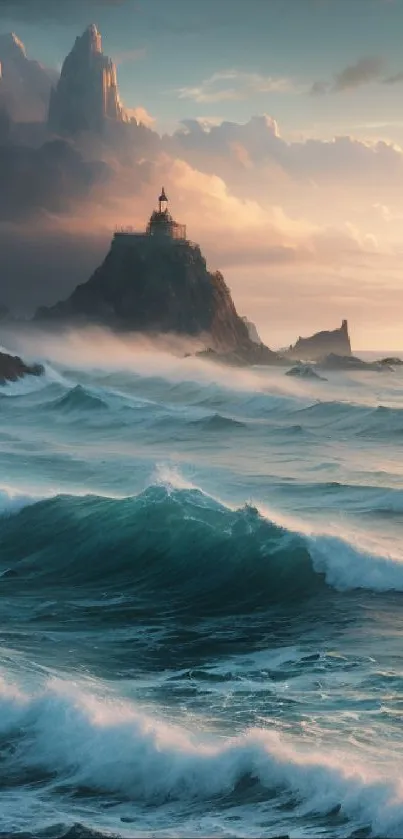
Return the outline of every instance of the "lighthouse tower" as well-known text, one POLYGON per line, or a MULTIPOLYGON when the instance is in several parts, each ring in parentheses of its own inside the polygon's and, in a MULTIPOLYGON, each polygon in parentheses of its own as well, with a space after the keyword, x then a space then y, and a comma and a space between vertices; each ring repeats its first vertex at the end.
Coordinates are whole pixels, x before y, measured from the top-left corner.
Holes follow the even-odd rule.
POLYGON ((168 209, 168 198, 163 186, 158 199, 158 210, 154 210, 150 218, 147 228, 147 236, 165 237, 177 240, 186 240, 186 226, 175 222, 168 209))
POLYGON ((163 186, 161 192, 158 198, 158 208, 153 211, 149 220, 146 230, 137 231, 131 227, 116 227, 114 235, 114 242, 116 246, 124 246, 139 245, 141 241, 144 246, 153 247, 158 244, 169 244, 169 242, 182 244, 187 242, 186 233, 186 225, 180 224, 175 221, 168 210, 168 198, 163 186))

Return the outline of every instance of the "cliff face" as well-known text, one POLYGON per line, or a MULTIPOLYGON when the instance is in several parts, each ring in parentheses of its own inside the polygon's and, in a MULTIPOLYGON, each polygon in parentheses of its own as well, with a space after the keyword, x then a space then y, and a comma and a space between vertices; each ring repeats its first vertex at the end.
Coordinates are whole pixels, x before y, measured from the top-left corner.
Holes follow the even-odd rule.
POLYGON ((125 114, 119 98, 115 64, 102 53, 102 40, 96 26, 92 24, 85 31, 83 35, 77 38, 71 52, 65 59, 58 84, 51 92, 49 107, 48 123, 50 130, 60 133, 74 134, 86 130, 100 132, 106 120, 125 122, 125 114))
POLYGON ((220 353, 236 351, 247 357, 252 350, 256 357, 256 345, 250 340, 246 324, 237 313, 228 288, 221 273, 209 273, 199 247, 185 241, 155 241, 155 237, 118 235, 114 237, 111 248, 103 263, 86 283, 77 287, 68 299, 51 308, 38 310, 36 320, 104 324, 113 329, 153 334, 173 333, 200 338, 208 346, 220 353))
POLYGON ((341 327, 330 331, 321 331, 308 338, 299 338, 295 345, 290 347, 285 354, 287 357, 295 359, 303 359, 309 361, 316 361, 330 354, 347 357, 351 355, 351 347, 347 321, 343 320, 341 327))

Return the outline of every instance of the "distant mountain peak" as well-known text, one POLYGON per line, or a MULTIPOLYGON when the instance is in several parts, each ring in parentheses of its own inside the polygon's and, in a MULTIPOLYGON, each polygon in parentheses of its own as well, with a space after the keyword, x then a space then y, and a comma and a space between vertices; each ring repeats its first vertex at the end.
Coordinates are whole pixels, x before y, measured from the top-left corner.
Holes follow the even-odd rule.
POLYGON ((71 51, 64 61, 58 86, 51 93, 48 124, 51 130, 63 134, 75 134, 81 131, 91 131, 99 133, 108 119, 117 122, 126 122, 126 116, 119 97, 116 68, 112 60, 102 53, 102 37, 95 24, 90 24, 76 40, 71 51))
POLYGON ((102 54, 102 37, 96 25, 93 23, 87 26, 82 35, 77 37, 75 47, 79 46, 79 47, 83 46, 88 49, 89 53, 96 54, 102 54))

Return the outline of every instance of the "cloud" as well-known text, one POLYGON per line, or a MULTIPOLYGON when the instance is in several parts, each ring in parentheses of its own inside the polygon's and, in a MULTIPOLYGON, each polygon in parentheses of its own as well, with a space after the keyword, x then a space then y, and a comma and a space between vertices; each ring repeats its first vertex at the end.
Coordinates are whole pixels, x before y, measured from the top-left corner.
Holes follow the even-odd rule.
POLYGON ((233 193, 223 178, 215 174, 208 174, 191 166, 181 159, 174 159, 167 157, 162 157, 155 172, 156 177, 160 166, 161 178, 170 193, 175 196, 175 212, 179 217, 179 221, 186 221, 190 238, 203 242, 203 247, 211 260, 225 269, 231 266, 317 262, 333 260, 336 255, 376 252, 379 248, 376 240, 350 223, 345 222, 339 226, 313 223, 302 217, 290 214, 279 204, 264 204, 253 198, 243 199, 233 193))
POLYGON ((179 88, 175 91, 180 99, 191 99, 198 103, 211 103, 229 100, 238 100, 247 98, 251 95, 273 93, 291 93, 296 91, 296 87, 292 80, 285 77, 275 77, 229 69, 215 73, 198 85, 179 88))
POLYGON ((24 221, 40 214, 68 214, 74 211, 74 207, 88 197, 97 184, 105 184, 111 174, 108 166, 100 161, 89 162, 85 160, 73 146, 63 140, 55 140, 44 144, 39 148, 9 144, 0 146, 0 178, 2 185, 0 200, 0 221, 24 221))
POLYGON ((348 66, 336 75, 333 89, 336 91, 342 91, 354 88, 371 82, 378 79, 382 73, 384 68, 384 61, 381 57, 373 56, 363 57, 354 64, 348 66))
POLYGON ((156 120, 143 106, 139 106, 135 108, 125 108, 125 112, 130 118, 134 118, 137 122, 149 128, 153 128, 156 122, 156 120))
POLYGON ((46 119, 51 88, 60 75, 54 70, 44 67, 38 62, 28 58, 23 43, 13 34, 0 34, 0 64, 1 68, 0 89, 0 103, 15 121, 37 121, 46 119))
POLYGON ((207 125, 195 120, 186 120, 172 137, 165 140, 166 147, 171 153, 206 171, 220 171, 230 184, 241 185, 243 168, 245 172, 244 183, 251 185, 254 172, 261 191, 270 189, 271 196, 276 185, 283 194, 292 188, 295 197, 297 192, 304 201, 318 189, 331 190, 354 187, 362 190, 366 200, 372 190, 378 202, 389 190, 403 189, 403 150, 396 146, 385 142, 365 142, 346 135, 329 140, 311 139, 288 141, 281 136, 276 121, 266 115, 254 117, 242 124, 226 121, 218 125, 207 125))
POLYGON ((385 65, 384 59, 379 56, 368 56, 360 58, 353 64, 349 65, 335 75, 333 82, 319 81, 315 81, 312 85, 310 92, 313 95, 323 95, 329 93, 337 93, 347 91, 375 81, 380 81, 385 65))

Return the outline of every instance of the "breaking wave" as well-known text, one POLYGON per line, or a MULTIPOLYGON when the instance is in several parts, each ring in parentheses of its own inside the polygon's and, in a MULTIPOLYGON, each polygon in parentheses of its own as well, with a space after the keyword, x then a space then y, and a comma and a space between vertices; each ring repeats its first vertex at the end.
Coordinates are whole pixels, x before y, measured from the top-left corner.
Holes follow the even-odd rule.
POLYGON ((119 499, 95 496, 58 496, 30 503, 23 510, 24 499, 15 500, 17 515, 0 519, 0 568, 13 569, 17 581, 24 585, 28 579, 31 586, 82 584, 108 586, 108 590, 118 588, 166 603, 170 607, 209 613, 265 607, 268 603, 285 602, 312 595, 326 584, 339 590, 366 589, 377 591, 403 591, 403 559, 365 548, 354 540, 330 533, 322 533, 298 524, 269 518, 252 505, 231 509, 197 489, 158 485, 153 485, 137 496, 119 499), (29 533, 29 551, 27 556, 27 535, 29 533))
POLYGON ((17 780, 45 784, 56 778, 65 790, 81 790, 84 795, 99 794, 116 795, 134 805, 159 805, 171 801, 205 801, 220 798, 222 803, 244 805, 274 800, 279 807, 295 811, 298 818, 336 815, 342 824, 351 826, 371 829, 371 835, 400 836, 403 829, 403 786, 395 765, 385 762, 382 770, 370 770, 361 756, 338 749, 324 752, 317 747, 280 736, 275 731, 253 728, 238 736, 222 738, 204 732, 192 733, 179 725, 144 712, 134 704, 103 696, 55 678, 34 694, 28 694, 15 685, 0 683, 0 732, 2 747, 0 775, 4 791, 17 780))

